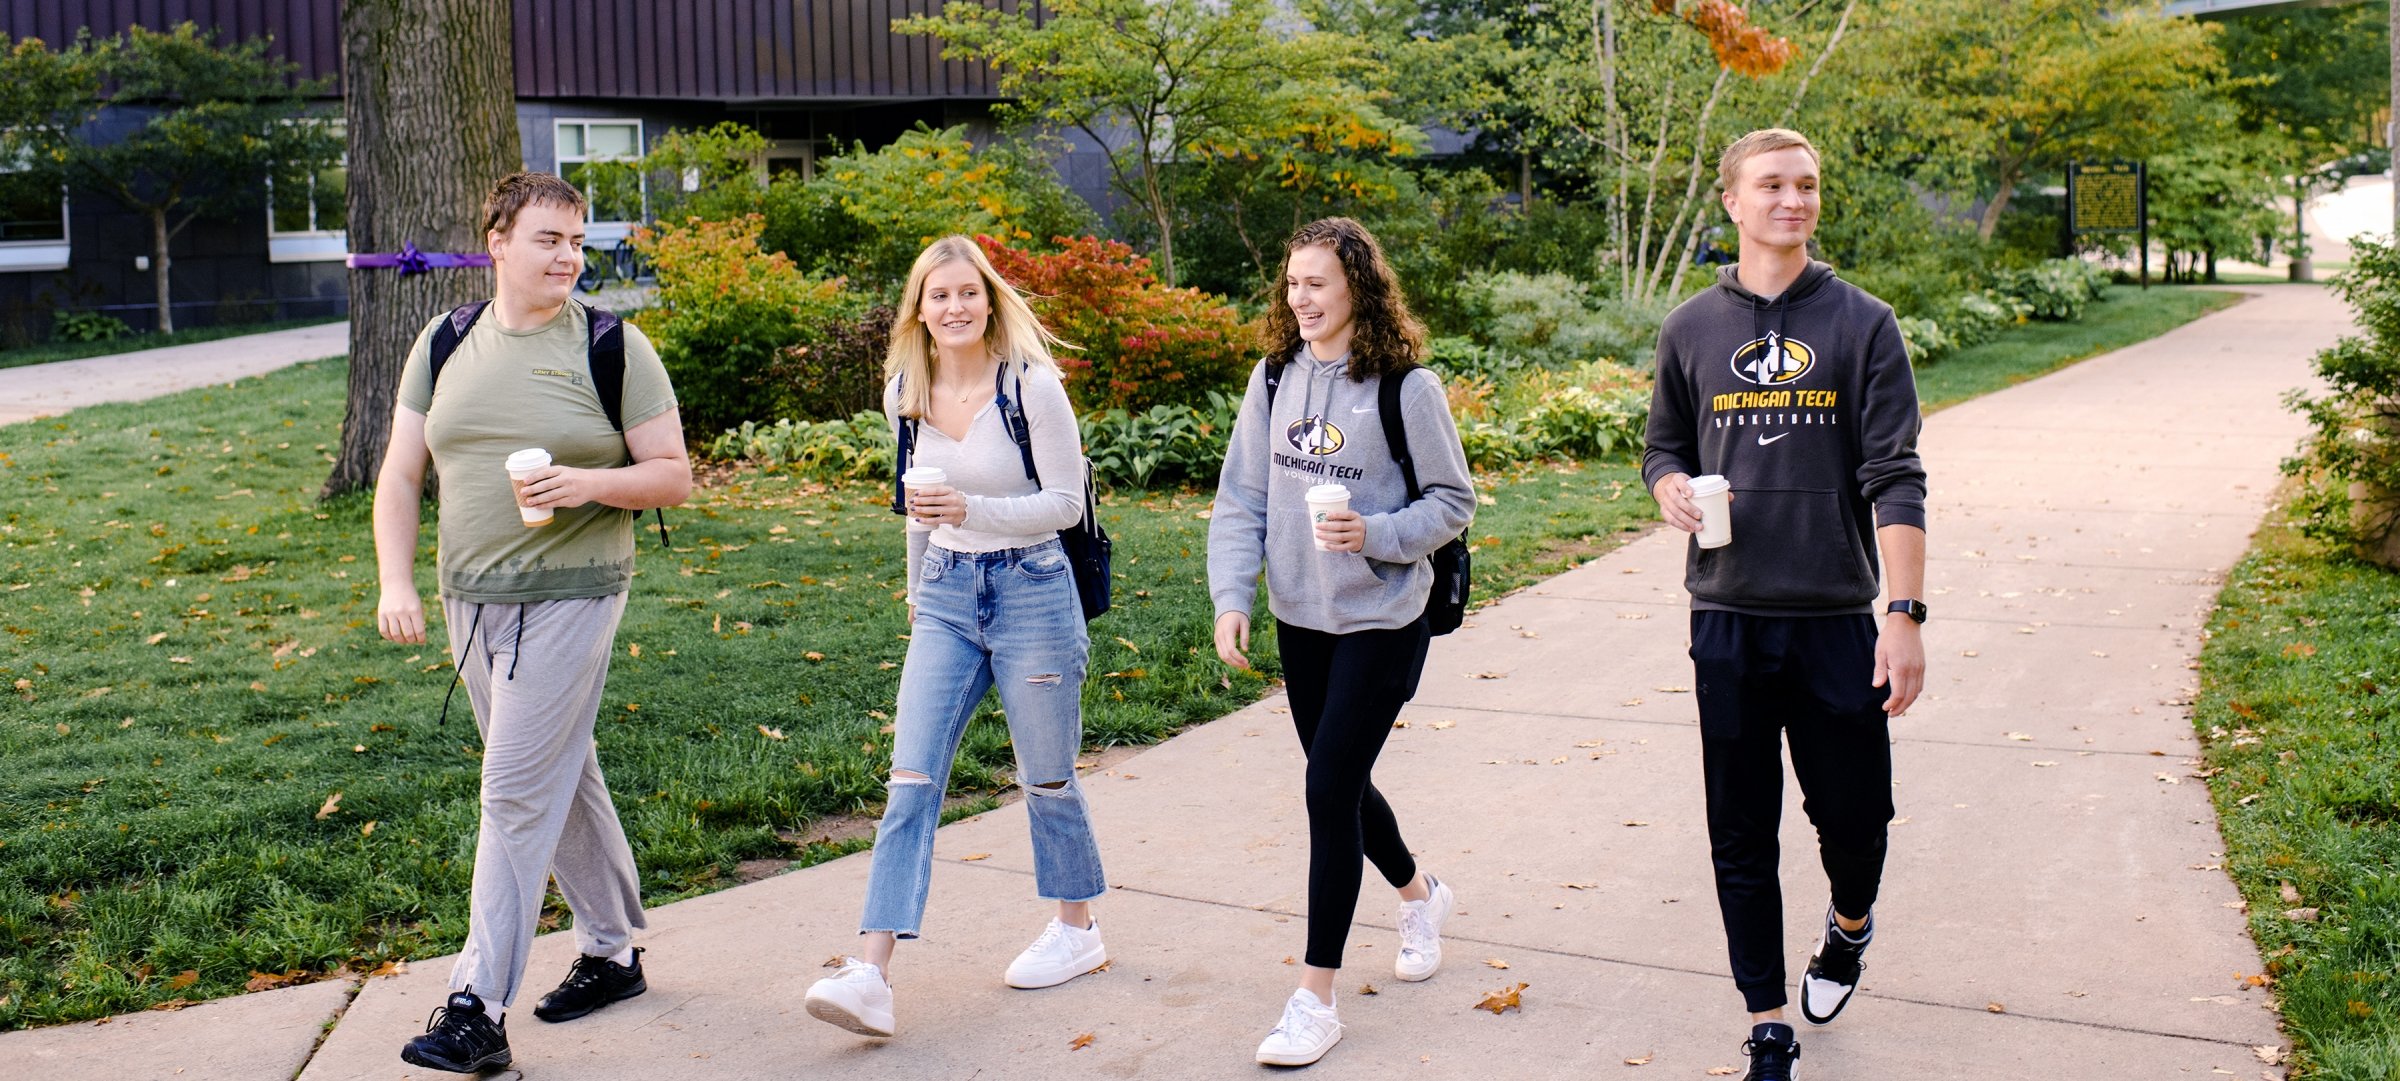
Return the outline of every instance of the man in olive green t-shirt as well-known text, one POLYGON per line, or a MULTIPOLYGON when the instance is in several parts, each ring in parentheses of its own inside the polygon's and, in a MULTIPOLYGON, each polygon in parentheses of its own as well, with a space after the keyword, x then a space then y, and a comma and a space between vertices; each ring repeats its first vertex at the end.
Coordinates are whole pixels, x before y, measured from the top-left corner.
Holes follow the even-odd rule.
POLYGON ((467 942, 451 975, 452 994, 424 1033, 402 1048, 404 1062, 467 1073, 510 1063, 503 1013, 518 994, 548 881, 554 876, 574 916, 580 955, 564 982, 536 1005, 537 1018, 562 1022, 647 990, 631 933, 646 926, 633 859, 597 761, 593 731, 634 558, 633 520, 640 510, 680 504, 692 482, 673 391, 656 353, 637 329, 626 326, 620 432, 597 395, 588 358, 589 311, 569 299, 583 261, 585 202, 580 191, 552 174, 518 173, 502 179, 486 199, 485 226, 497 291, 433 379, 429 349, 439 316, 421 334, 404 369, 374 506, 381 634, 395 642, 424 643, 426 620, 413 575, 424 475, 429 462, 442 476, 437 577, 453 656, 483 737, 481 804, 467 942), (524 474, 521 497, 504 464, 514 451, 545 449, 553 463, 524 474), (521 506, 553 512, 546 524, 529 524, 521 506))

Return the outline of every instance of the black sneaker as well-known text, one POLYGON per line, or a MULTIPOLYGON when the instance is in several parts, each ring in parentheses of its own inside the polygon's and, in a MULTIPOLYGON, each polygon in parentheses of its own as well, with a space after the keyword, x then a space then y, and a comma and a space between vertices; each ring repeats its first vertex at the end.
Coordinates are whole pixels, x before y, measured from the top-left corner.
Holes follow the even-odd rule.
POLYGON ((1864 969, 1863 955, 1873 938, 1874 925, 1871 911, 1866 925, 1854 939, 1834 922, 1834 911, 1828 907, 1824 932, 1800 983, 1799 1009, 1803 1018, 1813 1026, 1828 1025, 1843 1010, 1859 983, 1864 969))
POLYGON ((509 1065, 512 1060, 503 1021, 495 1024, 476 995, 456 991, 429 1018, 426 1033, 409 1041, 401 1050, 401 1059, 409 1064, 456 1073, 471 1073, 509 1065))
POLYGON ((1750 1039, 1742 1045, 1742 1051, 1752 1061, 1743 1081, 1796 1081, 1796 1060, 1800 1057, 1800 1047, 1790 1026, 1771 1022, 1755 1025, 1750 1039))
POLYGON ((539 1000, 533 1014, 544 1022, 561 1022, 579 1018, 607 1005, 643 994, 647 989, 641 966, 642 948, 635 948, 632 966, 619 965, 609 958, 585 955, 575 961, 566 979, 554 990, 539 1000))

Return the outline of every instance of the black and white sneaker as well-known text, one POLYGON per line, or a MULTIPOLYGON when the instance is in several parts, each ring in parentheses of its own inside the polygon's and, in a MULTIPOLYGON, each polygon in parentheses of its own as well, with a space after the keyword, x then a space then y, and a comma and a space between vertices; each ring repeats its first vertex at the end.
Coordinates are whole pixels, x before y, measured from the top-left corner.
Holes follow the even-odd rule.
POLYGON ((1796 1062, 1801 1053, 1793 1029, 1785 1024, 1769 1022, 1754 1025, 1751 1038, 1742 1045, 1742 1053, 1751 1060, 1743 1081, 1797 1081, 1796 1062))
POLYGON ((1875 935, 1872 910, 1863 929, 1854 933, 1842 931, 1835 921, 1833 909, 1829 907, 1820 941, 1800 982, 1799 1009, 1803 1018, 1812 1025, 1823 1026, 1833 1021, 1843 1010, 1859 983, 1864 969, 1863 955, 1875 935))
POLYGON ((635 948, 632 966, 621 965, 608 958, 588 955, 581 956, 574 962, 566 979, 536 1004, 534 1015, 545 1022, 562 1022, 582 1017, 600 1008, 644 993, 647 988, 641 965, 642 948, 635 948))
POLYGON ((503 1020, 493 1022, 480 998, 468 992, 454 992, 429 1018, 426 1032, 405 1044, 400 1057, 408 1064, 455 1073, 474 1073, 510 1065, 511 1057, 503 1020))

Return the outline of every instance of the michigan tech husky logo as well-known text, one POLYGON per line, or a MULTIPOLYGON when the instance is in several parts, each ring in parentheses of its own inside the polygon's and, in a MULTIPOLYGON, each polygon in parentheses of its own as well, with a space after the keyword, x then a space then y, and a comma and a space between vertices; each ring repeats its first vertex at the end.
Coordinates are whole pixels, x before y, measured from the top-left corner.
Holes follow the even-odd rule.
POLYGON ((1346 442, 1342 430, 1325 417, 1321 416, 1305 416, 1295 420, 1287 427, 1286 439, 1295 450, 1318 456, 1328 455, 1338 452, 1346 442))
POLYGON ((1731 365, 1735 373, 1748 382, 1764 386, 1775 386, 1795 382, 1813 368, 1815 358, 1813 348, 1802 342, 1771 332, 1765 337, 1749 341, 1735 350, 1731 358, 1731 365))

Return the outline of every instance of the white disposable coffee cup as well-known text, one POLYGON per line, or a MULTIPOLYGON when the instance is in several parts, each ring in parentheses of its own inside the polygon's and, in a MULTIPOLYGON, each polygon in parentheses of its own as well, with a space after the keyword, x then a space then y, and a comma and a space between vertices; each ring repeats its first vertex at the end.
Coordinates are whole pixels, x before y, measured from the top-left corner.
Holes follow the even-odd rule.
MULTIPOLYGON (((948 481, 946 471, 939 467, 925 466, 915 466, 905 471, 901 479, 904 487, 912 491, 922 488, 946 485, 948 481)), ((935 527, 912 516, 908 520, 910 530, 929 531, 935 527)))
POLYGON ((1730 544, 1732 536, 1730 517, 1730 484, 1722 475, 1704 475, 1690 479, 1691 496, 1701 515, 1702 527, 1697 536, 1698 547, 1708 549, 1720 548, 1730 544))
POLYGON ((545 449, 529 448, 512 453, 507 459, 505 465, 511 480, 513 494, 525 526, 536 527, 548 524, 553 520, 554 511, 548 507, 537 508, 524 505, 524 487, 533 472, 554 464, 551 456, 545 449))
POLYGON ((1323 551, 1329 549, 1325 541, 1316 535, 1314 526, 1326 522, 1331 513, 1348 509, 1350 493, 1346 486, 1335 483, 1312 486, 1305 495, 1312 527, 1312 541, 1316 549, 1323 551))

